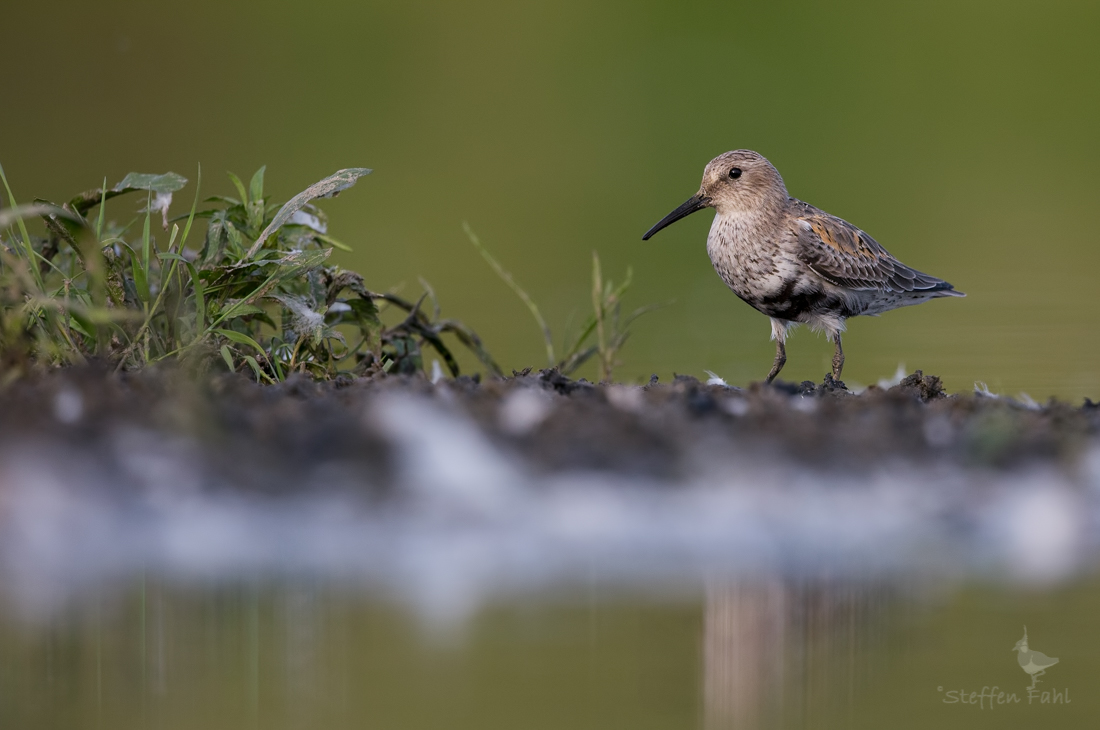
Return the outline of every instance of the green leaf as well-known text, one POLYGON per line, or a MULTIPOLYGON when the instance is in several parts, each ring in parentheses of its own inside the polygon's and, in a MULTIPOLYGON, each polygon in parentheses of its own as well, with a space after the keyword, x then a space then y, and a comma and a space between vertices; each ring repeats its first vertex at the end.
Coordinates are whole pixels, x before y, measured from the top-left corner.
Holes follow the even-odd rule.
POLYGON ((373 325, 380 326, 379 313, 378 307, 372 299, 360 296, 349 300, 344 301, 359 318, 363 319, 373 325))
POLYGON ((223 345, 220 349, 221 356, 226 363, 231 372, 235 372, 236 368, 230 351, 227 345, 223 345))
POLYGON ((270 383, 274 384, 274 380, 270 376, 263 372, 255 358, 249 355, 244 358, 246 362, 252 369, 257 381, 266 380, 270 383))
POLYGON ((227 240, 231 251, 239 257, 243 251, 244 247, 243 238, 239 230, 230 222, 226 221, 225 226, 225 231, 227 236, 227 240))
POLYGON ((238 206, 243 205, 242 201, 225 196, 215 195, 203 199, 203 202, 220 202, 228 206, 238 206))
POLYGON ((266 353, 260 344, 246 334, 231 330, 221 328, 217 328, 212 331, 222 336, 231 341, 254 348, 260 355, 266 358, 266 353))
POLYGON ((71 329, 76 331, 90 339, 94 339, 96 330, 96 326, 79 312, 74 310, 70 310, 70 320, 69 325, 71 329))
POLYGON ((227 240, 225 229, 227 223, 225 211, 216 211, 212 217, 208 225, 204 246, 201 255, 201 260, 204 265, 215 263, 221 260, 227 240))
POLYGON ((253 302, 265 295, 280 282, 296 277, 321 265, 331 253, 331 249, 313 250, 292 252, 281 257, 241 264, 233 268, 241 268, 251 266, 264 266, 275 264, 277 268, 258 286, 247 296, 243 298, 244 301, 253 302))
POLYGON ((249 192, 250 201, 261 201, 263 197, 264 174, 267 166, 262 166, 254 175, 250 181, 249 192))
POLYGON ((130 173, 112 188, 107 188, 105 179, 102 187, 82 193, 69 200, 68 206, 79 215, 83 216, 96 205, 100 205, 100 224, 97 230, 97 238, 102 236, 103 205, 106 201, 123 194, 140 190, 148 191, 167 196, 185 186, 187 179, 175 173, 170 172, 163 174, 130 173))
POLYGON ((350 308, 359 329, 366 341, 368 348, 372 351, 376 351, 380 345, 379 337, 382 326, 377 306, 371 299, 358 297, 344 302, 350 308))
POLYGON ((351 247, 329 236, 318 233, 313 233, 313 237, 342 251, 349 252, 354 251, 351 247))
POLYGON ((240 179, 232 172, 227 173, 238 192, 242 204, 247 204, 248 200, 248 195, 244 186, 240 179))
POLYGON ((262 246, 268 237, 274 233, 289 220, 292 215, 312 200, 322 197, 330 197, 355 184, 359 178, 369 174, 372 170, 365 168, 347 168, 339 171, 310 186, 283 205, 257 239, 247 254, 245 258, 251 258, 262 246))
POLYGON ((187 183, 187 179, 173 172, 161 174, 152 174, 130 173, 124 177, 122 181, 115 185, 111 192, 120 193, 136 190, 144 190, 159 193, 170 193, 182 189, 187 183))
POLYGON ((223 311, 222 321, 228 321, 245 316, 259 314, 264 314, 267 312, 262 308, 251 304, 243 303, 237 303, 226 307, 223 311))
POLYGON ((247 204, 245 212, 246 216, 246 228, 250 236, 255 236, 263 225, 264 212, 264 208, 262 200, 252 200, 247 204))

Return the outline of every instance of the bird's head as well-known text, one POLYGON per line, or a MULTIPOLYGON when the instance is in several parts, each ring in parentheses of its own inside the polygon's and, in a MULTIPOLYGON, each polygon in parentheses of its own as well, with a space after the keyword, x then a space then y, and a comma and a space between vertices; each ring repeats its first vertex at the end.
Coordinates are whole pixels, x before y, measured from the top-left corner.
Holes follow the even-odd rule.
POLYGON ((740 214, 761 212, 782 207, 789 197, 781 176, 772 164, 760 154, 750 150, 736 150, 717 156, 705 168, 700 190, 691 198, 660 221, 642 237, 646 240, 663 228, 692 213, 707 207, 715 208, 719 214, 740 214))
POLYGON ((1018 641, 1012 651, 1021 651, 1028 652, 1028 641, 1026 629, 1026 625, 1024 628, 1024 636, 1018 641))

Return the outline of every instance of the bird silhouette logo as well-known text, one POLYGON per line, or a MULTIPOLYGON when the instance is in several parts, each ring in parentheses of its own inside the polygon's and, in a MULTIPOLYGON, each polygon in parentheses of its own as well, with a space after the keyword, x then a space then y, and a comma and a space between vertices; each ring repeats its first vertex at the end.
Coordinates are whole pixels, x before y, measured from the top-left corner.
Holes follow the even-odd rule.
POLYGON ((1016 644, 1013 650, 1018 652, 1018 662, 1020 666, 1032 679, 1030 687, 1034 688, 1038 681, 1038 677, 1044 675, 1046 670, 1059 662, 1058 657, 1049 657, 1041 652, 1029 650, 1026 626, 1024 626, 1024 636, 1016 644))

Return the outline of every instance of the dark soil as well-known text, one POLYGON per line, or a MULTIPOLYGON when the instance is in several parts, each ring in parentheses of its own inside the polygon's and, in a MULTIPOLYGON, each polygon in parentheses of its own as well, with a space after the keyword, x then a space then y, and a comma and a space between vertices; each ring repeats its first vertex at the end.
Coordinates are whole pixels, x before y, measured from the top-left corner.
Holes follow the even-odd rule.
POLYGON ((376 417, 368 417, 377 399, 395 394, 419 397, 476 424, 493 443, 535 472, 592 470, 672 482, 689 469, 701 450, 796 461, 821 469, 863 471, 900 460, 1005 469, 1036 461, 1071 463, 1100 432, 1100 408, 1088 401, 1077 407, 1053 401, 1040 407, 999 397, 946 394, 938 377, 916 372, 891 389, 870 388, 856 396, 829 376, 822 382, 755 384, 746 390, 706 384, 686 375, 644 386, 602 385, 568 379, 553 371, 515 373, 513 377, 482 382, 466 377, 433 385, 422 377, 391 376, 375 380, 343 378, 328 383, 297 379, 273 386, 259 386, 239 376, 222 376, 197 383, 179 371, 157 370, 115 375, 92 366, 36 375, 8 386, 0 395, 0 457, 27 442, 59 459, 86 458, 107 469, 140 451, 150 434, 201 461, 225 485, 280 494, 317 481, 317 465, 339 463, 342 469, 371 475, 370 489, 384 489, 392 464, 391 441, 376 417))

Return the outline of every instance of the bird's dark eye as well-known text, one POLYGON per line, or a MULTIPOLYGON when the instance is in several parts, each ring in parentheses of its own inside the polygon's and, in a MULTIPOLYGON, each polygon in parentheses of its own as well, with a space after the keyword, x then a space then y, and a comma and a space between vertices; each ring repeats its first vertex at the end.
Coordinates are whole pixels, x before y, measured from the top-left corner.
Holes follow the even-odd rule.
POLYGON ((734 167, 730 169, 728 175, 730 179, 735 179, 739 178, 742 174, 742 169, 734 167))

